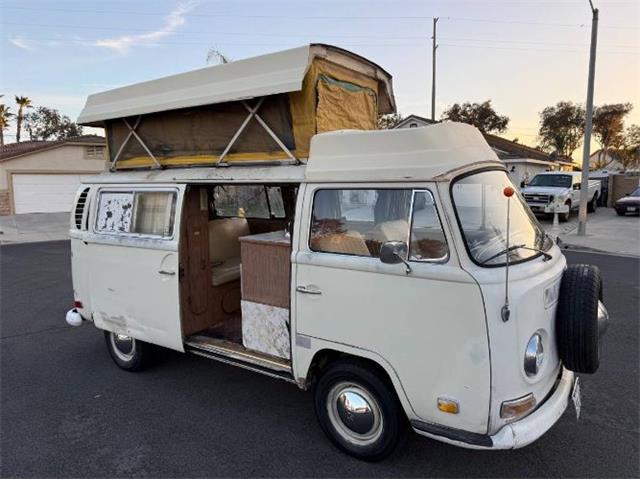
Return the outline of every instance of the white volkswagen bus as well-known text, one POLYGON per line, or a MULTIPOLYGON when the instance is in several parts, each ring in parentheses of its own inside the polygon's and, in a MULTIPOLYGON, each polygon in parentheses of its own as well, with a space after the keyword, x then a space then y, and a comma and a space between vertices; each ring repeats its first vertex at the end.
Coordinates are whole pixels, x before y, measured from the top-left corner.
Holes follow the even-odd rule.
MULTIPOLYGON (((340 130, 313 135, 305 161, 235 163, 181 167, 116 169, 85 181, 77 195, 70 228, 75 306, 66 316, 72 325, 90 322, 103 331, 110 354, 118 367, 135 372, 149 365, 159 347, 196 354, 311 389, 320 426, 337 447, 357 457, 374 461, 390 454, 408 427, 425 436, 474 449, 507 449, 523 447, 542 436, 563 414, 571 397, 579 398, 576 373, 593 373, 598 369, 600 337, 607 320, 599 269, 585 265, 568 266, 560 249, 541 227, 479 131, 465 124, 445 123, 426 127, 380 131, 340 130)), ((135 119, 128 119, 129 135, 107 129, 111 157, 121 153, 112 142, 139 140, 154 161, 178 139, 153 144, 151 130, 141 135, 135 119)))

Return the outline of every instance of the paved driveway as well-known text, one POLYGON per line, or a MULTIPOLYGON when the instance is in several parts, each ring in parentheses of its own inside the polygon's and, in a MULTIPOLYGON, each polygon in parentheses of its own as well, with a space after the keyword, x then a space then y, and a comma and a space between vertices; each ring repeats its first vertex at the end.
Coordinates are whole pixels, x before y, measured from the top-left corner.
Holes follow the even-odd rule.
POLYGON ((1 296, 1 401, 0 422, 2 454, 0 476, 5 477, 471 477, 637 477, 639 473, 638 366, 639 260, 620 257, 567 253, 571 262, 594 262, 601 267, 606 280, 605 299, 614 319, 606 337, 603 364, 596 376, 583 376, 583 417, 577 424, 573 410, 569 409, 554 428, 535 444, 517 451, 483 452, 464 450, 411 434, 405 446, 384 462, 373 464, 358 461, 339 452, 325 439, 315 420, 310 393, 299 391, 295 386, 199 357, 165 352, 157 366, 138 375, 119 370, 108 357, 101 334, 90 325, 74 329, 63 324, 63 316, 72 300, 68 241, 0 246, 1 296))

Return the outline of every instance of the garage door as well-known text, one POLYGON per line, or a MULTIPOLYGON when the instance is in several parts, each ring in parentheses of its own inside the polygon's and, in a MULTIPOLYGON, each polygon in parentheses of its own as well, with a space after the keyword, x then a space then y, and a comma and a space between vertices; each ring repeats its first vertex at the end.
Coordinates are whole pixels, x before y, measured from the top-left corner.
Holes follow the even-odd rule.
POLYGON ((12 174, 15 213, 67 212, 71 210, 74 198, 82 179, 93 175, 61 174, 12 174))

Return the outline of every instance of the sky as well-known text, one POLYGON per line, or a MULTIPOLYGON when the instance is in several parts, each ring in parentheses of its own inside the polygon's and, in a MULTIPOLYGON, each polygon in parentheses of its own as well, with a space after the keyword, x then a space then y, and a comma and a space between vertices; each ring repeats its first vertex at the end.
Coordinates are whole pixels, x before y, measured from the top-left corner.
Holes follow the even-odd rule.
MULTIPOLYGON (((431 41, 433 17, 438 17, 436 118, 452 103, 491 100, 497 112, 510 118, 509 128, 502 136, 536 146, 540 110, 563 99, 583 103, 586 99, 591 13, 588 0, 271 0, 137 0, 4 0, 0 2, 0 93, 15 114, 14 95, 30 96, 34 104, 56 108, 75 120, 80 112, 88 94, 206 66, 208 49, 214 48, 235 60, 316 42, 336 45, 371 59, 392 74, 398 110, 401 114, 431 115, 431 41)), ((640 0, 593 0, 600 13, 594 104, 631 102, 635 107, 626 124, 640 124, 640 0)), ((4 133, 6 142, 14 141, 15 128, 4 133)))

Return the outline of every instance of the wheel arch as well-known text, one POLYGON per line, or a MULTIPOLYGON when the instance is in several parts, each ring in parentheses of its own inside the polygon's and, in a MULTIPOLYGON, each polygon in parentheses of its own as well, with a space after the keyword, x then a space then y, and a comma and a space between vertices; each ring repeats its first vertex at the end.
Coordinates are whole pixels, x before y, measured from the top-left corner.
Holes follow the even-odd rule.
POLYGON ((306 363, 306 368, 301 368, 296 374, 299 386, 304 389, 312 388, 324 371, 332 364, 338 361, 350 361, 358 363, 370 369, 381 376, 393 389, 408 419, 417 418, 398 375, 389 362, 376 353, 347 346, 323 345, 309 355, 306 363))

